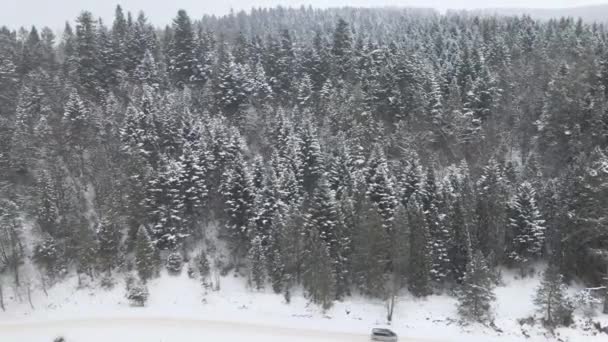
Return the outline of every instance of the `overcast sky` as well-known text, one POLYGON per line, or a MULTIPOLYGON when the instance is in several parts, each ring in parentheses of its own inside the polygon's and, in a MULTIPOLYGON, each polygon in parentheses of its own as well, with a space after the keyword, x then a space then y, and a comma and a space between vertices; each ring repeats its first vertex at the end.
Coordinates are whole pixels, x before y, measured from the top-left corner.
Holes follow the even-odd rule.
POLYGON ((279 5, 297 7, 304 4, 316 7, 341 6, 405 6, 432 7, 442 10, 464 8, 524 7, 541 8, 556 8, 608 3, 608 0, 113 0, 0 0, 0 25, 6 25, 13 28, 21 26, 48 26, 54 29, 60 29, 66 20, 73 20, 83 8, 92 11, 94 15, 102 18, 107 21, 111 21, 116 4, 120 3, 124 8, 133 12, 143 10, 155 25, 163 25, 169 22, 179 8, 186 9, 193 18, 201 17, 204 13, 220 15, 228 13, 231 8, 237 10, 255 7, 267 7, 279 5))

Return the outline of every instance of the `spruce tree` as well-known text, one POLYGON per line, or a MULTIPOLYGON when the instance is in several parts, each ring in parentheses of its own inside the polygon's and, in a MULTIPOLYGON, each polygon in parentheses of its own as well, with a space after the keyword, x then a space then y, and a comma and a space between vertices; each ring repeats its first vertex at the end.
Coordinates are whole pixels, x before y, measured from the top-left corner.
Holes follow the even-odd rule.
POLYGON ((113 222, 108 218, 101 219, 101 221, 96 233, 98 242, 98 254, 102 269, 109 274, 111 274, 112 269, 117 266, 120 259, 120 245, 122 236, 118 225, 113 222))
POLYGON ((332 306, 335 295, 335 291, 336 277, 334 271, 334 267, 330 253, 330 246, 321 238, 320 233, 315 227, 307 227, 305 232, 303 258, 302 261, 302 283, 305 290, 311 301, 322 306, 324 309, 328 309, 332 306))
POLYGON ((536 195, 535 191, 530 183, 524 182, 519 186, 518 191, 510 207, 509 223, 510 233, 513 239, 508 256, 511 260, 522 267, 528 262, 537 257, 541 254, 545 238, 545 221, 542 219, 536 203, 536 195))
POLYGON ((170 48, 168 52, 168 69, 173 81, 177 86, 181 86, 189 84, 194 77, 195 67, 198 62, 195 54, 195 47, 194 33, 191 21, 185 10, 179 10, 172 26, 173 32, 170 48))
POLYGON ((482 322, 492 321, 492 314, 491 303, 495 300, 494 287, 491 271, 487 264, 483 255, 480 251, 476 251, 467 264, 467 269, 464 275, 460 289, 457 292, 459 302, 458 307, 458 312, 464 319, 482 322))
POLYGON ((230 243, 236 255, 244 256, 249 249, 249 243, 250 239, 249 230, 249 223, 254 214, 253 210, 255 198, 250 171, 242 157, 239 153, 236 160, 231 165, 231 169, 226 170, 222 177, 220 189, 224 202, 224 207, 226 228, 230 243))
POLYGON ((572 322, 572 314, 574 309, 571 302, 566 293, 566 287, 564 283, 563 275, 559 273, 558 267, 552 264, 545 270, 539 287, 534 297, 534 302, 544 317, 544 322, 549 326, 554 327, 560 325, 569 326, 572 322))
POLYGON ((409 289, 414 295, 422 297, 431 294, 432 259, 431 250, 432 247, 427 223, 426 222, 422 205, 416 196, 410 199, 407 207, 409 228, 410 230, 410 256, 409 279, 409 289))
POLYGON ((144 226, 140 226, 137 232, 135 251, 135 264, 139 277, 144 283, 155 275, 156 271, 156 258, 155 249, 148 232, 144 226))
POLYGON ((251 271, 251 281, 257 291, 263 289, 266 281, 266 266, 265 249, 262 244, 262 240, 259 236, 255 236, 251 242, 251 247, 248 254, 248 258, 250 263, 251 271))
POLYGON ((76 34, 75 38, 77 63, 77 74, 81 85, 90 92, 95 93, 101 85, 100 81, 100 73, 99 47, 97 43, 96 34, 97 27, 91 13, 84 10, 77 19, 76 34))

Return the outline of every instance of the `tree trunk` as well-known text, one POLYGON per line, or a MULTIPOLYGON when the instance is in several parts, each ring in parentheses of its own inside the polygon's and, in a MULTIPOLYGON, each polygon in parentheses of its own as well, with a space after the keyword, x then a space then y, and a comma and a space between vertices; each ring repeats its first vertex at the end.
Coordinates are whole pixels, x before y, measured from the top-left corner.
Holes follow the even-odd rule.
POLYGON ((392 293, 387 303, 387 321, 389 325, 392 323, 392 319, 395 306, 395 300, 396 296, 393 294, 392 293))
POLYGON ((608 314, 608 284, 606 284, 606 288, 604 290, 604 310, 603 310, 605 314, 608 314))
POLYGON ((3 291, 1 283, 0 286, 0 309, 1 307, 2 311, 5 311, 4 301, 3 298, 3 291))
POLYGON ((27 287, 26 289, 27 291, 28 301, 33 311, 35 309, 33 305, 31 295, 31 290, 30 285, 31 284, 27 283, 27 287))
POLYGON ((14 278, 16 286, 17 287, 21 286, 20 285, 19 271, 18 273, 19 264, 18 261, 14 255, 13 260, 13 264, 14 278))

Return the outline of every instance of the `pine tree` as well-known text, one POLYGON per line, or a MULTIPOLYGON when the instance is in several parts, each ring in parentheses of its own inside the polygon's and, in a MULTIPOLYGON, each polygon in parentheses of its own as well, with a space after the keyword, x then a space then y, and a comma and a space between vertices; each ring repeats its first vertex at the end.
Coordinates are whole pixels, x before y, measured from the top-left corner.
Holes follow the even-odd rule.
POLYGON ((13 272, 16 287, 20 286, 19 268, 22 263, 25 256, 24 252, 23 237, 23 228, 19 216, 19 206, 9 199, 2 199, 0 202, 0 227, 3 227, 0 231, 0 262, 13 272))
POLYGON ((339 76, 344 78, 349 69, 351 63, 352 47, 352 39, 348 23, 344 20, 340 18, 336 26, 333 37, 333 46, 331 51, 335 60, 334 62, 339 76))
POLYGON ((477 226, 474 234, 475 236, 474 246, 487 256, 493 254, 496 260, 489 261, 492 267, 497 262, 502 262, 503 258, 507 220, 505 207, 508 200, 508 190, 504 175, 497 161, 492 158, 484 168, 477 184, 477 196, 476 219, 477 226))
POLYGON ((428 168, 423 190, 422 202, 425 215, 425 220, 428 226, 432 246, 431 251, 433 267, 432 268, 432 277, 436 282, 440 282, 448 275, 450 262, 448 251, 448 246, 450 234, 447 226, 442 218, 443 216, 440 212, 440 208, 441 204, 433 169, 428 168))
POLYGON ((330 254, 330 246, 322 239, 319 231, 314 227, 308 227, 305 232, 302 270, 302 284, 312 302, 319 304, 325 309, 329 309, 332 305, 335 297, 335 284, 336 282, 332 258, 330 254))
POLYGON ((387 269, 389 262, 387 258, 390 247, 390 238, 385 227, 384 221, 376 205, 368 199, 364 199, 357 210, 358 214, 356 225, 353 232, 353 280, 359 287, 363 293, 376 297, 383 297, 387 280, 387 269))
POLYGON ((67 148, 72 151, 72 166, 82 174, 84 171, 84 158, 83 153, 88 148, 91 141, 92 129, 92 122, 90 113, 77 91, 73 89, 70 94, 69 98, 64 108, 63 121, 64 136, 63 138, 67 148))
POLYGON ((184 165, 178 161, 171 160, 165 157, 161 161, 161 168, 155 178, 150 180, 147 189, 149 194, 146 200, 146 206, 152 216, 153 225, 152 230, 155 242, 159 249, 175 249, 181 245, 183 241, 190 233, 186 220, 185 209, 185 199, 182 193, 182 185, 184 165))
POLYGON ((172 26, 173 32, 170 48, 168 52, 168 69, 172 79, 176 85, 181 86, 189 84, 193 78, 196 70, 195 68, 198 62, 195 53, 196 45, 195 47, 194 33, 191 21, 185 10, 179 10, 172 26))
POLYGON ((545 238, 545 221, 542 219, 536 203, 536 194, 534 189, 530 183, 524 182, 519 187, 516 195, 510 206, 509 226, 513 240, 508 257, 514 262, 520 265, 524 265, 541 254, 545 238))
POLYGON ((431 244, 430 235, 428 230, 428 226, 425 219, 422 205, 417 197, 412 197, 408 203, 407 209, 408 215, 408 220, 410 231, 410 246, 409 288, 412 293, 417 296, 425 296, 431 294, 431 279, 432 265, 431 244))
POLYGON ((99 52, 96 36, 96 32, 97 28, 91 12, 83 11, 77 19, 76 34, 75 38, 77 62, 77 74, 81 85, 90 92, 96 92, 101 85, 100 80, 99 67, 100 69, 99 52))
POLYGON ((161 77, 160 72, 152 54, 149 50, 146 50, 144 57, 140 64, 136 68, 134 72, 136 79, 140 82, 154 88, 158 89, 162 85, 162 81, 161 77))
POLYGON ((127 41, 127 36, 129 32, 128 24, 123 11, 120 5, 116 5, 115 14, 111 32, 112 34, 112 43, 113 53, 114 57, 117 62, 121 62, 125 59, 127 52, 126 53, 127 47, 126 45, 127 41))
POLYGON ((458 283, 462 283, 469 261, 469 255, 473 252, 469 250, 470 240, 470 235, 468 225, 466 220, 461 197, 457 197, 450 206, 447 221, 451 226, 450 230, 452 233, 448 246, 448 254, 450 262, 450 274, 458 283))
POLYGON ((264 288, 264 285, 266 281, 266 262, 264 246, 262 244, 262 240, 259 236, 255 236, 251 242, 251 247, 248 254, 248 258, 251 266, 251 280, 256 290, 260 290, 264 288))
POLYGON ((390 176, 386 159, 383 152, 379 146, 376 146, 373 151, 368 161, 366 169, 366 177, 367 189, 366 194, 378 209, 383 219, 383 225, 387 231, 391 228, 395 210, 397 203, 396 197, 393 191, 393 182, 390 176))
POLYGON ((249 251, 249 223, 253 215, 253 210, 255 198, 250 172, 241 155, 237 155, 237 159, 233 163, 231 169, 227 170, 222 176, 221 186, 220 190, 224 200, 224 209, 226 216, 226 227, 228 236, 235 254, 240 255, 249 251))
POLYGON ((118 226, 107 218, 103 218, 96 232, 99 247, 98 248, 98 254, 102 269, 109 274, 111 274, 112 269, 119 265, 118 264, 120 259, 120 245, 122 236, 118 226))
POLYGON ((467 269, 464 275, 461 287, 457 293, 459 301, 458 308, 458 312, 463 318, 480 322, 490 321, 492 317, 491 303, 495 300, 494 287, 491 271, 486 262, 482 252, 476 251, 467 265, 467 269))
POLYGON ((543 274, 543 278, 534 298, 534 303, 543 314, 545 324, 553 327, 559 325, 569 326, 572 322, 573 307, 566 293, 566 287, 563 282, 563 277, 559 272, 558 268, 554 265, 550 265, 543 274))
POLYGON ((306 122, 302 128, 299 135, 299 160, 302 166, 301 178, 304 189, 310 193, 312 193, 316 186, 319 179, 323 172, 324 161, 320 145, 316 131, 310 122, 306 122))
POLYGON ((147 230, 144 226, 140 226, 137 232, 135 251, 135 265, 140 278, 144 283, 155 275, 156 271, 156 262, 155 249, 147 230))
POLYGON ((169 273, 173 275, 178 275, 181 273, 183 265, 183 258, 180 252, 175 251, 171 253, 170 253, 166 261, 166 267, 169 273))

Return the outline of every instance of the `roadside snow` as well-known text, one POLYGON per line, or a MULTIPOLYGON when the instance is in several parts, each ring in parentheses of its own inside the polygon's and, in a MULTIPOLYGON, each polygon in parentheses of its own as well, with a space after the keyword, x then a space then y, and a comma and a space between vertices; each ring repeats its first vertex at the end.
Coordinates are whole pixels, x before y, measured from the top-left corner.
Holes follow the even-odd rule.
MULTIPOLYGON (((131 307, 125 297, 124 282, 120 282, 111 290, 102 290, 97 285, 77 290, 77 278, 72 277, 48 290, 48 296, 38 289, 32 293, 33 310, 21 292, 21 301, 17 300, 13 290, 5 288, 6 312, 0 312, 0 342, 26 342, 50 341, 61 334, 67 338, 66 342, 95 342, 99 341, 128 342, 174 341, 185 342, 198 340, 229 341, 241 340, 252 341, 365 341, 372 327, 384 326, 386 322, 386 310, 383 302, 355 296, 337 303, 327 313, 309 302, 296 290, 288 305, 283 297, 269 291, 255 292, 246 287, 246 279, 232 275, 221 278, 221 290, 204 295, 198 280, 190 279, 184 271, 180 276, 173 277, 165 274, 149 284, 150 296, 147 306, 142 308, 131 307)), ((552 337, 540 326, 520 325, 516 320, 536 314, 531 299, 539 282, 538 277, 519 279, 512 273, 503 272, 504 285, 496 289, 496 327, 502 331, 478 325, 461 326, 458 322, 455 299, 447 295, 434 295, 422 300, 405 293, 399 298, 391 328, 397 332, 403 341, 545 341, 552 337)), ((608 335, 593 335, 591 331, 583 331, 583 319, 577 319, 577 328, 558 329, 556 333, 562 341, 606 341, 608 335)))

